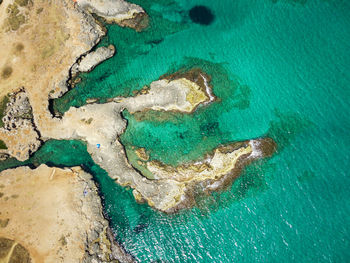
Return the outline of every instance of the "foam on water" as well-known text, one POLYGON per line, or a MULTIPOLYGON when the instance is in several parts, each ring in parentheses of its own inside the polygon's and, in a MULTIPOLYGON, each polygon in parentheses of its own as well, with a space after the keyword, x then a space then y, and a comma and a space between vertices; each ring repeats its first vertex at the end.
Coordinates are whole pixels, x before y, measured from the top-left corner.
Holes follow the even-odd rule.
POLYGON ((261 151, 258 147, 259 147, 260 143, 259 141, 249 141, 249 145, 250 145, 252 149, 252 154, 251 152, 250 157, 256 158, 264 156, 263 155, 261 151))
POLYGON ((210 87, 209 86, 207 79, 201 74, 199 75, 202 77, 204 84, 206 88, 206 92, 209 96, 209 101, 204 103, 204 104, 208 104, 214 101, 215 100, 215 96, 214 96, 210 87))

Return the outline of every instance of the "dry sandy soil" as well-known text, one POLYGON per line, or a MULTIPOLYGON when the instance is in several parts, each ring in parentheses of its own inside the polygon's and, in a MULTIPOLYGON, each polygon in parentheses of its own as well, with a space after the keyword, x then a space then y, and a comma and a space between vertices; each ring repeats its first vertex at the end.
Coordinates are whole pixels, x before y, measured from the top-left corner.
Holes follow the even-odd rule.
POLYGON ((64 0, 58 1, 47 1, 41 0, 37 1, 25 0, 4 0, 0 7, 0 22, 1 26, 0 37, 1 48, 0 53, 1 60, 0 65, 1 74, 0 75, 0 96, 3 96, 19 87, 24 87, 31 93, 33 97, 43 94, 47 96, 50 91, 55 89, 54 84, 63 79, 62 74, 67 74, 67 70, 73 63, 76 57, 83 53, 89 47, 78 38, 81 34, 81 14, 75 11, 73 7, 73 1, 64 0), (19 12, 17 16, 13 14, 19 12))
POLYGON ((11 251, 4 246, 4 239, 12 240, 22 245, 28 252, 33 262, 81 262, 86 256, 86 251, 90 251, 91 255, 98 254, 107 259, 111 253, 111 244, 106 235, 108 223, 102 214, 102 205, 95 185, 91 179, 91 175, 84 172, 79 168, 66 169, 52 168, 43 165, 34 170, 26 167, 3 171, 0 176, 0 262, 4 262, 11 251))
MULTIPOLYGON (((41 0, 4 0, 0 6, 0 98, 0 105, 6 95, 22 88, 26 91, 32 110, 36 126, 40 131, 40 126, 50 125, 55 122, 48 109, 48 97, 56 97, 66 91, 65 81, 68 76, 69 69, 80 55, 90 50, 93 45, 97 43, 99 36, 103 34, 100 28, 95 23, 89 24, 83 13, 78 11, 71 0, 55 0, 51 1, 41 0)), ((8 153, 20 160, 26 159, 31 148, 35 151, 38 147, 27 147, 31 145, 38 145, 37 136, 34 126, 28 124, 11 131, 0 128, 0 140, 4 142, 9 149, 8 153)))

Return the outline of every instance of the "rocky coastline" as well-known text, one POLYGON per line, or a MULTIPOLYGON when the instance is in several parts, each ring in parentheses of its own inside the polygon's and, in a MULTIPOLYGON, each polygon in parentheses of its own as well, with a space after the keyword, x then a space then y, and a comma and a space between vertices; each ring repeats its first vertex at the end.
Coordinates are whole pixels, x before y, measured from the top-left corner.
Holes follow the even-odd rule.
MULTIPOLYGON (((0 151, 1 160, 11 157, 24 161, 39 148, 44 141, 51 138, 43 136, 43 127, 50 126, 54 127, 62 121, 52 116, 49 110, 49 99, 58 98, 68 90, 72 66, 78 61, 83 61, 78 71, 88 71, 114 54, 114 47, 98 48, 94 53, 89 54, 106 32, 92 15, 81 7, 77 1, 66 0, 54 1, 33 1, 3 0, 0 7, 0 43, 4 44, 0 52, 1 59, 0 64, 0 100, 4 103, 1 114, 0 141, 3 145, 0 151)), ((136 262, 115 240, 106 220, 103 216, 101 201, 94 183, 89 175, 77 168, 65 170, 41 166, 35 170, 25 167, 3 171, 0 175, 0 200, 2 209, 0 215, 0 245, 10 249, 0 253, 0 261, 4 260, 17 259, 23 262, 136 262), (55 203, 58 197, 62 200, 56 207, 49 202, 55 203), (65 181, 64 186, 56 181, 55 177, 60 177, 59 181, 65 181), (37 211, 32 211, 33 203, 39 207, 37 211), (57 212, 49 213, 50 209, 56 208, 57 212), (29 205, 24 214, 22 208, 29 205), (66 230, 67 236, 60 235, 66 230), (44 217, 48 213, 53 217, 44 217), (23 231, 29 234, 23 236, 23 231), (57 195, 50 197, 53 192, 57 195), (49 231, 42 232, 43 228, 49 231)), ((113 3, 127 8, 119 11, 119 23, 125 18, 132 28, 131 21, 140 9, 134 10, 131 16, 128 8, 137 6, 117 0, 113 3)), ((98 6, 102 2, 92 1, 93 6, 98 6)), ((140 23, 138 17, 134 24, 140 23)))
POLYGON ((123 27, 129 27, 134 29, 137 31, 141 31, 148 27, 148 16, 146 12, 139 6, 135 4, 131 4, 125 1, 121 0, 77 0, 77 3, 81 8, 102 18, 108 23, 115 23, 123 27))
MULTIPOLYGON (((162 166, 154 162, 147 163, 146 168, 155 175, 153 179, 149 179, 132 166, 126 156, 125 150, 118 138, 125 131, 127 124, 120 113, 126 109, 132 113, 146 111, 151 109, 157 111, 178 111, 189 114, 201 105, 205 105, 210 101, 210 97, 206 90, 191 80, 182 77, 171 80, 162 79, 151 83, 150 87, 146 93, 136 95, 135 97, 119 98, 104 104, 89 104, 79 108, 72 108, 63 115, 59 123, 54 126, 47 126, 40 131, 43 137, 55 139, 78 139, 87 142, 87 149, 95 162, 102 168, 107 171, 109 176, 122 186, 128 186, 132 188, 136 200, 142 202, 146 201, 149 205, 163 212, 172 213, 182 208, 191 206, 193 198, 189 196, 195 185, 211 182, 203 191, 210 189, 215 190, 214 183, 221 185, 220 181, 235 170, 237 160, 241 158, 254 159, 266 157, 270 154, 257 154, 258 146, 253 149, 252 145, 261 145, 272 144, 271 139, 251 140, 248 145, 230 153, 220 154, 222 149, 220 147, 212 158, 220 164, 207 163, 207 174, 200 173, 201 168, 192 166, 192 173, 187 174, 187 180, 179 180, 174 174, 178 170, 161 169, 162 166), (187 94, 199 93, 192 96, 187 94), (224 163, 231 163, 229 167, 224 163)), ((207 75, 203 72, 202 76, 207 75)))
MULTIPOLYGON (((108 21, 130 27, 138 31, 145 29, 148 25, 148 16, 141 7, 121 0, 78 0, 74 1, 62 0, 56 3, 35 1, 28 4, 25 20, 19 26, 2 33, 0 41, 8 42, 11 48, 0 51, 0 55, 7 55, 6 61, 0 65, 3 74, 0 80, 1 91, 0 96, 12 94, 3 116, 4 127, 0 128, 0 138, 6 145, 7 149, 1 149, 0 154, 14 157, 23 161, 39 148, 42 142, 51 139, 76 139, 85 141, 89 152, 96 164, 105 170, 119 185, 132 187, 136 201, 146 202, 154 208, 166 213, 171 213, 194 205, 195 195, 221 189, 233 181, 245 165, 257 159, 271 156, 275 149, 275 143, 269 138, 251 140, 219 147, 202 160, 177 167, 170 167, 156 161, 150 161, 139 151, 141 165, 154 175, 152 179, 139 172, 127 158, 124 147, 119 140, 119 136, 125 131, 127 124, 120 113, 125 109, 132 113, 152 111, 173 111, 191 114, 197 109, 215 101, 216 97, 212 90, 211 77, 200 69, 196 68, 162 76, 133 97, 122 97, 114 98, 103 104, 91 103, 79 108, 71 108, 61 117, 54 117, 49 109, 49 100, 62 96, 69 88, 69 83, 77 73, 90 71, 97 65, 114 54, 114 47, 101 47, 91 52, 106 32, 95 20, 92 13, 108 21), (42 21, 47 22, 47 27, 41 27, 42 21)), ((59 186, 50 181, 57 174, 73 173, 74 182, 66 182, 67 186, 77 185, 77 189, 67 187, 68 195, 77 197, 74 201, 80 204, 87 212, 81 216, 65 207, 68 217, 87 218, 86 229, 77 228, 76 233, 83 241, 83 262, 112 262, 116 260, 123 262, 131 262, 135 260, 118 245, 112 246, 112 235, 102 214, 101 203, 91 177, 77 168, 66 170, 42 166, 37 169, 21 168, 3 171, 0 175, 0 183, 12 174, 39 174, 36 178, 42 178, 40 185, 45 186, 45 180, 50 179, 46 188, 59 186), (85 186, 92 193, 86 202, 85 186)), ((7 227, 15 227, 13 219, 9 225, 0 230, 1 235, 8 239, 17 241, 27 249, 32 258, 38 254, 25 240, 19 240, 19 235, 10 236, 7 227)), ((17 0, 4 0, 0 8, 0 22, 9 21, 4 8, 18 6, 17 0)), ((77 248, 72 245, 73 256, 81 255, 81 247, 77 248)), ((11 192, 16 185, 14 181, 5 192, 11 192)), ((58 254, 64 257, 61 246, 58 254)), ((13 210, 13 215, 19 214, 18 210, 13 210)), ((56 226, 60 223, 52 219, 56 226)), ((23 193, 27 193, 28 189, 23 189, 23 193)))
MULTIPOLYGON (((117 244, 107 221, 103 216, 101 200, 98 194, 98 190, 90 174, 86 173, 79 166, 68 169, 52 168, 42 165, 33 170, 27 167, 21 167, 0 172, 0 203, 1 207, 0 222, 2 222, 0 229, 0 247, 5 243, 9 243, 8 239, 14 242, 9 246, 8 253, 0 253, 0 261, 6 257, 10 258, 14 251, 10 249, 13 244, 20 244, 26 252, 19 255, 34 262, 137 262, 134 258, 127 254, 121 246, 117 244)), ((16 262, 31 262, 29 260, 16 262)))
MULTIPOLYGON (((167 206, 162 207, 162 211, 168 213, 173 213, 179 210, 193 207, 196 203, 195 198, 199 195, 207 195, 214 191, 222 190, 231 185, 234 180, 238 177, 245 166, 258 159, 271 157, 276 149, 276 144, 271 138, 258 138, 260 139, 251 140, 229 144, 218 147, 206 155, 203 159, 188 163, 175 167, 167 165, 155 160, 149 161, 140 159, 141 165, 151 173, 154 181, 173 181, 177 182, 178 191, 177 195, 173 195, 173 202, 168 203, 167 206)), ((135 189, 133 193, 136 200, 140 202, 149 202, 149 200, 145 199, 139 191, 135 189)))
POLYGON ((72 67, 71 71, 72 75, 76 75, 80 72, 89 72, 94 69, 97 65, 106 60, 112 57, 115 53, 115 46, 111 45, 107 47, 100 47, 98 48, 94 51, 90 52, 84 56, 82 56, 79 60, 79 62, 76 62, 72 67))

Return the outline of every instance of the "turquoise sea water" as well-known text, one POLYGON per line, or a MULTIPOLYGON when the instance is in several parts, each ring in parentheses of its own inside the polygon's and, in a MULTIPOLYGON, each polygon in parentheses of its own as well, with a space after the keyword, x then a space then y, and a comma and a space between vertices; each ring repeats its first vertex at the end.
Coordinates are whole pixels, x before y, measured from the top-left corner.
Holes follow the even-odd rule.
MULTIPOLYGON (((213 77, 214 92, 221 100, 202 108, 192 115, 150 113, 146 116, 123 114, 128 120, 128 128, 121 139, 127 147, 133 145, 146 148, 154 159, 173 164, 197 158, 222 143, 268 135, 278 143, 278 151, 271 159, 257 162, 248 167, 230 189, 199 200, 197 208, 174 215, 165 215, 148 207, 135 203, 130 191, 115 184, 102 169, 93 163, 83 143, 75 141, 49 141, 26 163, 36 165, 43 163, 64 166, 81 165, 94 175, 104 198, 105 210, 118 239, 128 251, 143 262, 348 262, 350 258, 350 180, 348 171, 350 162, 350 119, 348 115, 350 108, 350 2, 339 0, 276 1, 268 0, 227 0, 213 1, 165 0, 133 1, 144 7, 151 17, 151 27, 145 32, 139 33, 116 26, 108 26, 108 35, 100 45, 115 44, 117 51, 115 57, 103 63, 90 73, 82 76, 83 82, 54 103, 55 109, 64 113, 70 106, 82 106, 87 98, 100 98, 101 102, 110 97, 131 95, 133 90, 140 89, 163 74, 184 67, 200 66, 213 77), (192 23, 187 11, 196 5, 206 5, 216 17, 211 25, 203 26, 192 23)), ((0 165, 1 169, 20 164, 11 160, 0 165)))

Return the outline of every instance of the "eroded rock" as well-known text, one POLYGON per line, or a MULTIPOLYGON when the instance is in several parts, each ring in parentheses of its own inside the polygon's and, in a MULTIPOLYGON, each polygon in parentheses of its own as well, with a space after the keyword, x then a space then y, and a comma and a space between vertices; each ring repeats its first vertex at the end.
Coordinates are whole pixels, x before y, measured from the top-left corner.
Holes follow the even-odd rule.
POLYGON ((38 133, 33 123, 32 109, 26 92, 23 88, 11 94, 8 101, 4 116, 2 120, 4 124, 4 128, 0 128, 0 139, 6 143, 7 149, 1 150, 1 154, 8 154, 22 161, 28 159, 30 154, 38 149, 41 144, 38 133))
MULTIPOLYGON (((4 171, 0 173, 0 184, 4 186, 1 190, 9 199, 0 198, 0 204, 1 210, 0 219, 9 219, 8 225, 0 229, 0 237, 20 243, 12 253, 12 257, 16 257, 24 259, 15 262, 30 262, 25 260, 31 257, 34 262, 134 262, 134 259, 125 252, 122 247, 115 242, 107 221, 103 216, 101 200, 96 186, 92 180, 92 176, 86 173, 80 168, 64 169, 52 168, 42 165, 32 171, 28 166, 4 171), (18 196, 12 199, 14 195, 18 196)), ((10 253, 9 249, 14 243, 7 245, 0 239, 0 260, 10 253)))
POLYGON ((273 144, 270 139, 253 140, 218 148, 207 160, 198 163, 176 168, 166 167, 158 162, 146 162, 147 158, 145 152, 138 151, 140 161, 149 172, 153 174, 152 178, 141 173, 132 166, 127 160, 123 145, 119 142, 118 138, 125 130, 127 123, 121 116, 121 112, 126 109, 130 112, 153 110, 171 111, 175 110, 187 113, 194 111, 199 105, 211 102, 212 93, 209 81, 204 74, 193 74, 194 78, 183 75, 166 79, 162 79, 152 83, 147 93, 127 98, 116 98, 111 102, 103 104, 89 104, 79 108, 72 108, 63 115, 61 122, 52 127, 47 127, 42 131, 45 136, 56 139, 80 139, 86 141, 88 150, 95 162, 108 172, 109 176, 122 186, 129 186, 134 189, 135 199, 139 201, 147 201, 150 206, 165 212, 174 212, 179 209, 193 205, 194 198, 193 193, 195 188, 201 192, 217 190, 228 182, 233 180, 239 173, 243 160, 253 160, 267 156, 261 149, 267 144, 273 144), (189 94, 193 94, 194 99, 189 101, 189 94))
POLYGON ((72 74, 76 74, 78 72, 88 72, 90 71, 99 64, 104 61, 110 58, 114 55, 115 51, 115 49, 113 45, 111 45, 107 47, 100 47, 98 48, 94 51, 89 53, 80 60, 80 62, 73 65, 72 70, 72 74))
POLYGON ((148 26, 148 17, 146 13, 140 6, 121 0, 77 0, 78 5, 85 10, 91 13, 94 13, 99 16, 105 19, 109 23, 116 23, 122 26, 126 26, 140 31, 148 26))
POLYGON ((175 111, 187 113, 190 113, 196 110, 199 105, 207 104, 214 101, 215 97, 212 92, 212 88, 209 83, 210 81, 210 76, 199 70, 192 70, 176 75, 163 76, 158 80, 151 83, 149 89, 145 92, 133 97, 122 99, 116 99, 114 100, 121 103, 132 113, 150 110, 175 111))

